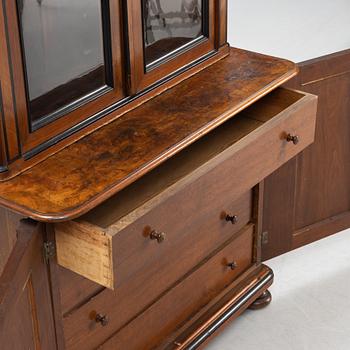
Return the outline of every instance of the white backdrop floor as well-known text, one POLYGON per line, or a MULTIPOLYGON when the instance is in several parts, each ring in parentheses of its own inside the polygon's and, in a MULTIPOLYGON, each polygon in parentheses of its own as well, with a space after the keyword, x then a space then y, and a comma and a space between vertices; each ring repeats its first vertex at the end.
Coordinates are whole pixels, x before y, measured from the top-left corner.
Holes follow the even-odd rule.
POLYGON ((266 262, 275 272, 275 281, 271 289, 273 301, 267 308, 257 311, 247 311, 235 321, 229 324, 223 332, 207 346, 207 350, 350 350, 350 229, 266 262))

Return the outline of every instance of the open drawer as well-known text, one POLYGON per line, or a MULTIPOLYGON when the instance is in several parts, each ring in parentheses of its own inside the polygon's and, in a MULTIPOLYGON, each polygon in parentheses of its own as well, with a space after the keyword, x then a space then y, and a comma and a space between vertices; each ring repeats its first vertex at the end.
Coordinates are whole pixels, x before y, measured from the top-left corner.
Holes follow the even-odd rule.
MULTIPOLYGON (((58 263, 63 266, 83 276, 111 289, 135 277, 154 273, 151 267, 157 266, 159 280, 170 275, 174 278, 180 277, 251 220, 252 214, 251 188, 314 141, 317 97, 306 93, 279 88, 220 126, 93 210, 76 220, 55 224, 58 263), (169 273, 168 266, 176 266, 175 270, 169 273)), ((167 280, 166 285, 174 282, 167 280)))

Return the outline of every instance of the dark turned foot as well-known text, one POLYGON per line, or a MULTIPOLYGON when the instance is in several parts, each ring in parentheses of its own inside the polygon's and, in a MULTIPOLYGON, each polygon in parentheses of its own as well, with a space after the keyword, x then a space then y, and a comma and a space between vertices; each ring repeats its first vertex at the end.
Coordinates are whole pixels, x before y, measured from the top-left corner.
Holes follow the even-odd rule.
POLYGON ((272 297, 271 293, 267 290, 260 296, 260 297, 256 299, 256 301, 249 306, 249 309, 254 310, 258 310, 263 308, 267 306, 271 303, 272 297))

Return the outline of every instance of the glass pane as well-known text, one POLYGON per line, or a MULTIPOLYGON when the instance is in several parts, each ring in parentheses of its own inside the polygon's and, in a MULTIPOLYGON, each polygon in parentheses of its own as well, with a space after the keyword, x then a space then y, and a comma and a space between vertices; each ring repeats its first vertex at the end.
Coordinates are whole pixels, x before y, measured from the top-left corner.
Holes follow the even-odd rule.
POLYGON ((65 107, 72 106, 79 100, 106 86, 106 66, 104 55, 102 16, 102 6, 100 0, 17 0, 24 55, 30 115, 31 121, 34 122, 47 115, 57 113, 65 107))
POLYGON ((196 39, 204 35, 203 30, 203 5, 201 0, 142 0, 143 8, 143 17, 145 56, 146 65, 147 65, 170 54, 196 39))

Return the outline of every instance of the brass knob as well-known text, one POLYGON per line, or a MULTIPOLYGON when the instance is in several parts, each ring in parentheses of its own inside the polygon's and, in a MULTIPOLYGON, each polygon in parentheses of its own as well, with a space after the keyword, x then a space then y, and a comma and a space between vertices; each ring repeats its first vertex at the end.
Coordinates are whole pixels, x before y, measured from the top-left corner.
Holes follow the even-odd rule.
POLYGON ((235 270, 238 266, 238 264, 234 261, 232 262, 227 264, 227 265, 231 270, 235 270))
POLYGON ((150 235, 150 239, 153 240, 157 240, 158 243, 162 243, 165 239, 165 235, 166 236, 164 232, 158 232, 154 230, 152 231, 151 231, 150 235))
POLYGON ((238 221, 238 217, 236 215, 230 216, 231 215, 226 215, 225 219, 227 222, 231 222, 232 224, 236 224, 238 221))
POLYGON ((295 145, 297 145, 299 142, 299 137, 298 135, 294 135, 288 134, 286 140, 288 141, 286 142, 291 142, 295 145))
POLYGON ((109 321, 107 316, 105 315, 97 314, 95 318, 96 323, 100 323, 103 327, 107 326, 107 325, 109 321))

